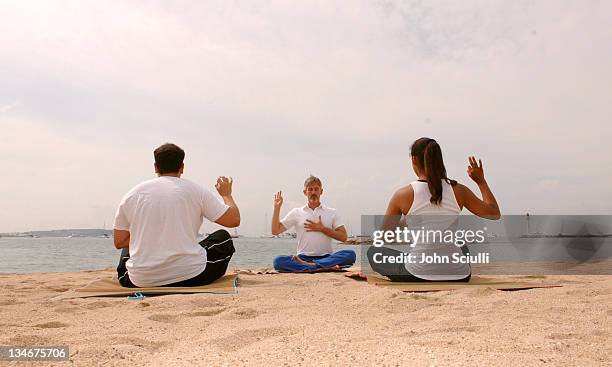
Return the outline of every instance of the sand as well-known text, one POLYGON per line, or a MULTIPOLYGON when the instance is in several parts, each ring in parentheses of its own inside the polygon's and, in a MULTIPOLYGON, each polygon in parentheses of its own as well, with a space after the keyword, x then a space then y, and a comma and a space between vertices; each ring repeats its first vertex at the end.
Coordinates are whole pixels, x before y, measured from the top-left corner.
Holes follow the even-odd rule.
MULTIPOLYGON (((240 274, 239 294, 229 295, 200 294, 155 296, 136 301, 119 298, 93 298, 50 301, 53 296, 101 277, 112 276, 113 270, 68 273, 0 274, 0 345, 70 345, 71 361, 55 364, 80 366, 261 365, 385 365, 390 366, 477 365, 500 366, 549 365, 609 365, 612 361, 612 276, 552 276, 544 278, 506 277, 512 279, 536 281, 553 280, 561 282, 564 287, 507 292, 490 289, 468 289, 424 294, 406 293, 349 279, 340 273, 308 274, 240 274)), ((0 362, 1 365, 40 366, 49 362, 0 362)))

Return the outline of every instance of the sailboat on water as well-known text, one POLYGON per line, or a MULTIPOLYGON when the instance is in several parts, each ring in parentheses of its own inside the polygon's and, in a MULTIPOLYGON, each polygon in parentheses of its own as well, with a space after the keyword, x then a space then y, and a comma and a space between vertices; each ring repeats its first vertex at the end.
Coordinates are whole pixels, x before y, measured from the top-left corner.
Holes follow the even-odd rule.
POLYGON ((101 238, 110 238, 110 237, 106 232, 106 221, 104 221, 103 228, 103 233, 97 237, 101 238))
POLYGON ((268 217, 268 212, 266 212, 264 218, 264 226, 263 224, 264 230, 264 234, 260 235, 260 238, 274 238, 274 236, 270 233, 268 233, 269 226, 268 217))

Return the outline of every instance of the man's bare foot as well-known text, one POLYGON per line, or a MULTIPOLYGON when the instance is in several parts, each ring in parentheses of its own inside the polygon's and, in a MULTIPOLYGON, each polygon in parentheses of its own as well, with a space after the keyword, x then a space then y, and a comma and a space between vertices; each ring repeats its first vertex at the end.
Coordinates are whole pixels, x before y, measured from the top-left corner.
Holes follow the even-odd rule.
POLYGON ((298 256, 296 255, 291 256, 297 261, 307 266, 308 266, 316 268, 316 264, 311 262, 308 262, 302 259, 298 256))

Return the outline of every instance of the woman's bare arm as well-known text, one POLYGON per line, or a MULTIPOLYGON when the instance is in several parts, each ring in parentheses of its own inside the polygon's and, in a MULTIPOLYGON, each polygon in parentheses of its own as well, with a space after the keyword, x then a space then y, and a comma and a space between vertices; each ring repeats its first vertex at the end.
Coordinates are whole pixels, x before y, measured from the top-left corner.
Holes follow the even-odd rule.
POLYGON ((396 191, 390 200, 387 208, 383 224, 381 230, 393 230, 399 225, 401 214, 407 214, 411 207, 414 200, 414 193, 411 184, 396 191))

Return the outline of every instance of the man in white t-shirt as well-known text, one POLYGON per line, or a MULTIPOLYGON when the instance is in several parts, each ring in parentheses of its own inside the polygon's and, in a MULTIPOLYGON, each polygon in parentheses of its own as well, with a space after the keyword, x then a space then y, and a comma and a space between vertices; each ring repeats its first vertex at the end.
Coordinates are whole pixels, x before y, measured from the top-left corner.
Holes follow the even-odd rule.
POLYGON ((232 178, 219 177, 215 186, 223 201, 219 200, 212 192, 195 183, 180 177, 184 170, 184 151, 176 145, 168 143, 160 146, 154 152, 156 178, 140 183, 130 190, 123 198, 116 213, 114 225, 114 247, 123 249, 117 271, 120 284, 125 287, 153 287, 162 286, 185 287, 209 284, 225 274, 230 260, 235 250, 229 233, 224 230, 216 231, 198 243, 197 237, 204 218, 226 227, 237 227, 240 223, 240 212, 232 196, 232 178))
POLYGON ((273 263, 276 270, 283 272, 311 272, 329 270, 335 270, 353 265, 357 256, 353 250, 341 250, 334 253, 332 245, 332 239, 344 242, 347 238, 347 232, 336 210, 323 205, 320 201, 320 197, 323 193, 322 184, 320 179, 311 175, 305 180, 303 193, 309 201, 306 205, 292 209, 283 219, 279 220, 283 199, 280 191, 275 194, 271 229, 273 236, 295 227, 297 235, 297 256, 279 256, 275 258, 273 263))

